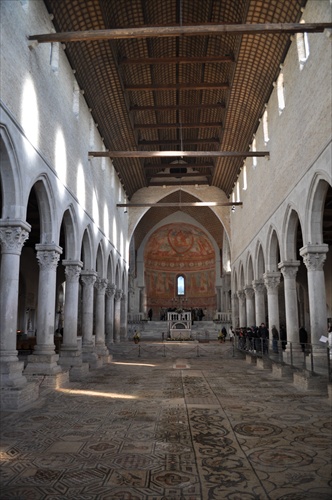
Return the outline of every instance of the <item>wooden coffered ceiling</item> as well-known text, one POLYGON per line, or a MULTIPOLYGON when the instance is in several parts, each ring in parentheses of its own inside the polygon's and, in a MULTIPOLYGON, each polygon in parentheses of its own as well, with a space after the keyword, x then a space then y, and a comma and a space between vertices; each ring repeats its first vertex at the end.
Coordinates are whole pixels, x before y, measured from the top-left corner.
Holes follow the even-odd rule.
POLYGON ((46 7, 53 18, 57 39, 66 44, 66 52, 89 107, 126 192, 128 200, 142 187, 163 185, 206 184, 218 187, 229 197, 242 165, 245 153, 249 152, 249 147, 291 41, 290 35, 296 31, 306 0, 45 0, 46 7), (160 156, 163 151, 171 151, 174 156, 160 156), (229 156, 236 151, 239 156, 229 156))

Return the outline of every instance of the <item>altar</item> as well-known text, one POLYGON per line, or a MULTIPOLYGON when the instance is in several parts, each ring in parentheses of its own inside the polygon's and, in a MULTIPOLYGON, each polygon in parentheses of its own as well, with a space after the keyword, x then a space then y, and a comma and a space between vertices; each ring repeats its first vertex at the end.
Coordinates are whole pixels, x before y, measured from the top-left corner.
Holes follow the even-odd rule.
POLYGON ((168 322, 168 338, 175 340, 187 340, 191 339, 191 312, 168 312, 167 318, 168 322))

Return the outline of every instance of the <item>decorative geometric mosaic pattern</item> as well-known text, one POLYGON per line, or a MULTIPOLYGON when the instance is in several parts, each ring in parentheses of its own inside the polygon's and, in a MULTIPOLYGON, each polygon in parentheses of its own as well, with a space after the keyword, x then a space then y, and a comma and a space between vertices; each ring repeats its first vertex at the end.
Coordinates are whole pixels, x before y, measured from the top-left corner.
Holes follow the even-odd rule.
MULTIPOLYGON (((331 409, 325 396, 312 392, 301 392, 288 382, 272 378, 269 371, 256 370, 240 359, 229 356, 229 347, 225 345, 219 357, 190 358, 190 368, 179 369, 174 359, 160 358, 140 359, 129 357, 127 343, 123 348, 128 355, 121 357, 121 347, 117 347, 112 363, 92 372, 81 382, 71 383, 69 388, 45 392, 42 398, 28 408, 13 412, 3 412, 1 416, 1 473, 0 500, 18 499, 23 500, 224 500, 330 500, 332 496, 331 469, 331 409)), ((179 345, 178 360, 185 360, 183 346, 179 345)))

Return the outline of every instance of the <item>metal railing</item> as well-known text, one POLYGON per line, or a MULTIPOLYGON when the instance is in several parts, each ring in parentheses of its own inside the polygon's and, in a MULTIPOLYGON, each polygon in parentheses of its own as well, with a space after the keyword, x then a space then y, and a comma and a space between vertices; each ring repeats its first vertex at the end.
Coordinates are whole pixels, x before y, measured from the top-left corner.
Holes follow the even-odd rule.
POLYGON ((314 374, 327 376, 329 382, 332 382, 332 374, 331 370, 332 364, 332 351, 330 346, 322 344, 301 343, 297 343, 285 341, 248 337, 241 337, 235 336, 234 344, 236 349, 245 353, 249 353, 253 356, 260 357, 265 357, 269 359, 273 362, 281 363, 289 366, 295 369, 306 370, 314 374))

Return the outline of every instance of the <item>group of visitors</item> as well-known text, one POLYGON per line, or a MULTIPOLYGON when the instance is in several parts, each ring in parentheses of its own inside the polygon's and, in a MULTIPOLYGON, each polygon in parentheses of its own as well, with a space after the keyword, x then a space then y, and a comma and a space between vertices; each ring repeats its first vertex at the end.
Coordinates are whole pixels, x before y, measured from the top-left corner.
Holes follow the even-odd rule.
POLYGON ((271 325, 271 333, 263 321, 260 326, 256 326, 237 328, 234 334, 237 336, 239 348, 244 350, 262 352, 267 355, 269 348, 269 340, 271 337, 272 343, 272 350, 275 354, 279 352, 280 345, 283 351, 286 349, 287 341, 286 328, 282 325, 280 325, 279 332, 275 325, 271 325))

